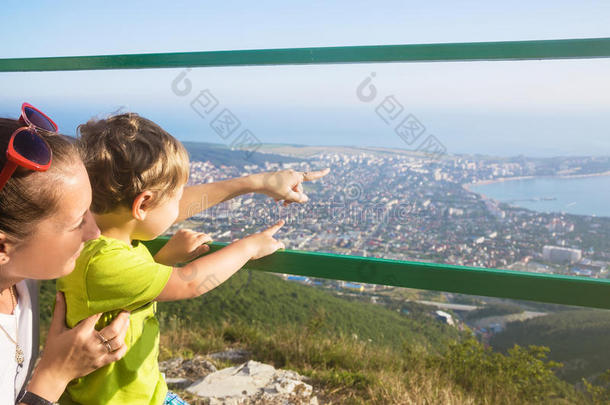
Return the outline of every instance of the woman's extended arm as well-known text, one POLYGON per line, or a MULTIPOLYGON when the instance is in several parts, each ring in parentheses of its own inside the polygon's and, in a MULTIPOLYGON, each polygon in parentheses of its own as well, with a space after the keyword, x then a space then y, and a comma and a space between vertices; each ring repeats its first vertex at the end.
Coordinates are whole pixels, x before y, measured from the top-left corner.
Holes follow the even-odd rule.
POLYGON ((129 323, 129 313, 122 311, 113 322, 98 333, 94 327, 101 314, 93 315, 85 319, 72 329, 66 328, 65 317, 66 310, 65 299, 62 293, 57 293, 54 312, 42 356, 27 387, 27 391, 31 392, 51 402, 57 401, 71 380, 88 374, 99 368, 122 358, 127 349, 124 341, 129 323), (108 341, 108 345, 102 343, 99 333, 108 341))

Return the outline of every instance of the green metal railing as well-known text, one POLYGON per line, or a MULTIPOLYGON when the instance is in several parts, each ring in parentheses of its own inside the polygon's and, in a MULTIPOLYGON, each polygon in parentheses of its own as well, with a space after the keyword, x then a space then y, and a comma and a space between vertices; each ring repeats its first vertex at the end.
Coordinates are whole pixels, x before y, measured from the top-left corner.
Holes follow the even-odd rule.
MULTIPOLYGON (((261 259, 249 261, 244 267, 248 269, 338 280, 460 293, 503 298, 519 299, 552 303, 610 309, 610 280, 502 270, 419 262, 393 260, 314 252, 298 251, 286 249, 261 259)), ((160 238, 145 243, 153 255, 167 242, 168 238, 160 238)), ((224 247, 227 243, 212 243, 210 253, 224 247)))
MULTIPOLYGON (((532 60, 610 58, 610 38, 586 39, 436 44, 392 45, 249 50, 175 53, 28 58, 0 59, 0 72, 66 71, 88 70, 271 65, 361 63, 532 60)), ((246 268, 264 271, 359 282, 470 294, 610 309, 610 280, 606 280, 481 268, 371 258, 311 252, 284 250, 258 260, 248 262, 246 268)), ((154 253, 167 241, 164 237, 146 243, 154 253)), ((226 245, 213 242, 211 252, 226 245)))
POLYGON ((125 69, 234 66, 314 64, 364 63, 455 61, 568 59, 599 58, 610 58, 610 37, 589 39, 457 43, 396 45, 329 47, 219 51, 113 55, 0 59, 0 72, 51 71, 125 69))

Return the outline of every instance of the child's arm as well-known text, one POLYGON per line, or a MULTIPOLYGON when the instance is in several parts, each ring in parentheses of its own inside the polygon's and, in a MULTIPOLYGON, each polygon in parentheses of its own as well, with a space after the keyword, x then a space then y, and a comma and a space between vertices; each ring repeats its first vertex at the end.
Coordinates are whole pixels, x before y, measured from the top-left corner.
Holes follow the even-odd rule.
POLYGON ((215 205, 240 195, 257 191, 251 175, 237 178, 210 183, 201 184, 185 187, 183 193, 179 206, 179 214, 175 222, 176 223, 180 222, 215 205))
POLYGON ((210 236, 204 233, 198 232, 188 229, 179 229, 170 239, 154 256, 154 260, 159 263, 169 266, 175 266, 181 263, 185 263, 190 261, 209 251, 209 247, 206 243, 213 241, 210 236))
POLYGON ((276 224, 261 232, 246 237, 230 244, 224 248, 195 260, 181 268, 174 268, 169 280, 160 294, 155 300, 160 301, 170 301, 197 297, 211 290, 228 279, 250 260, 259 258, 270 254, 283 247, 283 243, 273 238, 273 236, 285 222, 281 219, 276 224))
POLYGON ((307 181, 313 181, 325 176, 330 172, 329 168, 319 171, 305 172, 295 171, 290 169, 273 172, 265 172, 227 180, 185 187, 180 203, 179 214, 176 223, 180 222, 217 204, 243 194, 254 192, 265 194, 273 198, 277 201, 284 200, 285 205, 292 202, 305 202, 309 199, 303 191, 302 182, 307 181))

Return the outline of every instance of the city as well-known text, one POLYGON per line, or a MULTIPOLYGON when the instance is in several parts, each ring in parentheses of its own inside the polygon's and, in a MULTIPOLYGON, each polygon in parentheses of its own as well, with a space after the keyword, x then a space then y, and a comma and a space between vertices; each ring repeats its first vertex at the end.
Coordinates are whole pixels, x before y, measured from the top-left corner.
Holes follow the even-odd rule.
POLYGON ((501 203, 470 191, 469 185, 514 178, 556 175, 585 176, 610 171, 610 159, 606 157, 532 159, 523 157, 499 158, 445 155, 438 159, 402 150, 337 147, 274 147, 268 149, 276 155, 284 153, 295 159, 287 162, 260 161, 253 163, 241 161, 231 165, 194 160, 191 164, 190 184, 211 182, 258 172, 291 169, 304 171, 332 167, 331 173, 321 181, 304 185, 310 197, 308 204, 283 206, 262 195, 244 195, 216 206, 180 225, 211 234, 215 241, 230 241, 260 230, 282 217, 287 222, 278 236, 291 249, 325 252, 403 260, 425 261, 460 265, 575 275, 605 278, 610 259, 610 218, 559 213, 541 213, 501 203))

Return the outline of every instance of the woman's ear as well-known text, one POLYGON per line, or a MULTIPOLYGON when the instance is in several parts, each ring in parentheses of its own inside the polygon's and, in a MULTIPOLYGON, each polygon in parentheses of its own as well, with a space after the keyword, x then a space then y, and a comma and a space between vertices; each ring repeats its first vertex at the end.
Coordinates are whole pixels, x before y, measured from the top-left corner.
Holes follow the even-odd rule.
POLYGON ((132 214, 134 218, 141 221, 145 219, 148 211, 152 208, 153 204, 152 203, 155 196, 153 192, 148 190, 145 190, 136 196, 132 205, 132 214))
POLYGON ((4 233, 0 232, 0 266, 7 264, 10 260, 10 254, 8 254, 12 251, 13 245, 13 243, 9 242, 7 237, 4 233))

